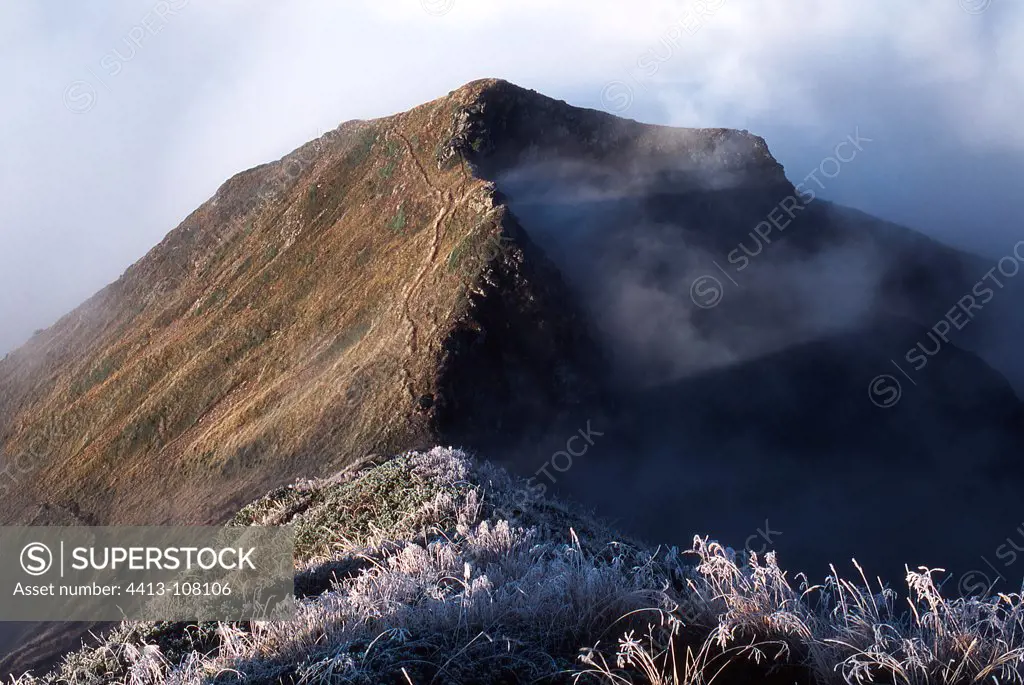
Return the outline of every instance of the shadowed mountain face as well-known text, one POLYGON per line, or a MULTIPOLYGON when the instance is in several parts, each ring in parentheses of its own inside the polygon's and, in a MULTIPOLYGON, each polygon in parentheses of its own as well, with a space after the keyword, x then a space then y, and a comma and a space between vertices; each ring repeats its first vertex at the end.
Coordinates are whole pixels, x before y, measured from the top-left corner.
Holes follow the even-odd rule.
MULTIPOLYGON (((350 122, 276 162, 238 174, 120 279, 0 363, 0 438, 7 466, 2 522, 158 523, 222 521, 243 503, 294 477, 325 475, 370 453, 389 454, 434 444, 456 444, 503 457, 515 471, 532 476, 587 423, 600 435, 553 484, 640 536, 679 544, 701 532, 739 547, 769 521, 790 566, 804 566, 814 576, 854 555, 890 578, 923 562, 963 572, 1016 530, 1021 424, 1018 399, 1002 376, 959 345, 988 356, 996 322, 967 307, 971 326, 936 337, 934 325, 962 302, 992 266, 899 227, 826 203, 790 183, 762 140, 745 132, 650 127, 561 103, 500 81, 480 81, 406 113, 370 122, 350 122), (919 370, 904 359, 920 344, 930 349, 919 370)), ((998 307, 1014 308, 1019 296, 1000 290, 998 307)))
MULTIPOLYGON (((920 332, 915 326, 890 320, 873 327, 799 345, 764 357, 642 390, 622 391, 621 406, 592 422, 603 434, 566 474, 556 473, 559 488, 613 519, 622 529, 651 539, 682 544, 697 533, 756 550, 774 549, 815 578, 824 578, 829 563, 846 566, 854 557, 870 572, 898 584, 906 565, 944 568, 952 575, 951 588, 969 581, 964 574, 981 568, 993 582, 999 579, 983 564, 1016 531, 1022 519, 1018 495, 1024 475, 1018 456, 1024 448, 1019 429, 1022 418, 1014 391, 977 357, 954 348, 945 351, 912 386, 904 378, 902 398, 888 409, 870 403, 866 379, 891 369, 890 350, 909 346, 920 332), (768 526, 779 534, 766 541, 758 534, 768 526)), ((566 442, 553 437, 533 468, 543 466, 566 442)), ((1019 584, 1021 570, 998 563, 1006 581, 1003 589, 1019 584)))

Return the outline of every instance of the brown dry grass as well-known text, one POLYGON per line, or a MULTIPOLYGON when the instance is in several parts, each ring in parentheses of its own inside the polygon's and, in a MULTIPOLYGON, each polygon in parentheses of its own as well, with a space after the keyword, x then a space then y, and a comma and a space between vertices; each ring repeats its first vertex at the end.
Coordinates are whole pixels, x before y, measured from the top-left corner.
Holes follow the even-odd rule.
POLYGON ((468 243, 483 245, 501 230, 504 208, 494 206, 490 187, 470 175, 463 163, 439 168, 435 155, 451 136, 455 113, 479 95, 479 84, 402 114, 370 122, 349 122, 278 161, 235 176, 124 276, 0 365, 0 430, 11 456, 25 452, 56 416, 66 426, 61 437, 48 443, 0 514, 7 521, 23 519, 31 505, 77 506, 90 521, 132 524, 220 520, 245 499, 301 472, 325 472, 368 452, 393 451, 431 441, 431 416, 418 405, 420 397, 434 394, 445 339, 468 311, 466 293, 487 266, 480 259, 464 258, 453 271, 449 255, 468 243))

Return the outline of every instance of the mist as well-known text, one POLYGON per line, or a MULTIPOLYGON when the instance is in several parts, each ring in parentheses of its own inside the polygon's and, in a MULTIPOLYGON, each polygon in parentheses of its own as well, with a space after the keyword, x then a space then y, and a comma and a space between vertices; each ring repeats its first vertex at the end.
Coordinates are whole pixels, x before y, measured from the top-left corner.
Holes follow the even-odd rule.
MULTIPOLYGON (((522 165, 501 174, 496 181, 530 236, 551 256, 578 294, 600 333, 620 382, 635 388, 667 383, 712 369, 734 365, 859 326, 874 315, 886 261, 875 243, 842 236, 822 249, 810 249, 824 238, 826 211, 784 187, 761 190, 727 174, 683 167, 651 170, 638 160, 615 160, 615 167, 558 159, 522 165), (789 225, 776 235, 756 233, 757 217, 767 217, 785 199, 791 199, 789 225), (706 279, 708 292, 699 289, 706 279)), ((707 157, 711 160, 727 159, 734 151, 721 144, 707 157)))

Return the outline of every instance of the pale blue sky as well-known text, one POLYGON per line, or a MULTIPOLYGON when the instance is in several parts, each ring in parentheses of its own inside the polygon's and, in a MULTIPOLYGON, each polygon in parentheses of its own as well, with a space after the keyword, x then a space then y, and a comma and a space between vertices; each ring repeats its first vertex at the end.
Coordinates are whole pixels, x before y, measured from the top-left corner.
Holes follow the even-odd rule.
POLYGON ((877 141, 828 186, 825 196, 924 230, 948 242, 997 256, 1024 236, 1020 182, 1024 174, 1024 7, 1010 0, 932 0, 925 4, 908 0, 797 0, 769 5, 762 0, 561 0, 371 0, 270 2, 266 0, 111 0, 98 7, 48 0, 9 0, 0 7, 0 57, 5 82, 0 110, 0 215, 0 353, 9 350, 111 281, 156 243, 233 173, 276 157, 348 119, 381 116, 439 96, 476 77, 499 76, 579 105, 606 109, 651 123, 742 127, 764 136, 794 181, 803 177, 855 128, 877 141))

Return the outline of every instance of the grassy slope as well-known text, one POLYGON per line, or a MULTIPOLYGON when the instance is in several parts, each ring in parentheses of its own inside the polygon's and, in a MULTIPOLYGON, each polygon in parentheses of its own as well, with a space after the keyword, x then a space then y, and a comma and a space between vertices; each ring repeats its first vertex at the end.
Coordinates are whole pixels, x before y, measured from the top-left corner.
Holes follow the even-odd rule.
MULTIPOLYGON (((459 111, 479 97, 479 83, 405 113, 378 120, 349 122, 278 161, 236 175, 122 277, 0 364, 0 439, 17 481, 0 507, 0 520, 26 522, 35 516, 40 524, 68 518, 88 523, 153 523, 222 521, 253 495, 303 473, 328 473, 369 452, 392 453, 435 442, 429 399, 435 396, 448 340, 463 327, 474 327, 471 301, 504 239, 517 251, 516 240, 506 237, 507 210, 495 202, 492 186, 473 177, 457 154, 439 163, 450 144, 459 111)), ((515 284, 530 302, 534 279, 526 272, 515 284)))
POLYGON ((230 525, 295 525, 299 540, 296 587, 303 597, 298 622, 285 624, 124 624, 100 645, 71 654, 54 674, 20 683, 291 682, 401 683, 568 682, 703 683, 770 682, 872 682, 929 683, 1019 682, 1023 674, 1024 614, 1019 596, 949 601, 942 599, 927 574, 909 573, 910 611, 889 590, 832 578, 825 586, 809 588, 785 576, 770 553, 766 560, 698 538, 689 552, 622 541, 608 527, 562 503, 537 497, 501 470, 451 449, 437 448, 425 453, 410 453, 379 464, 364 463, 325 481, 304 481, 274 492, 240 511, 230 525))

